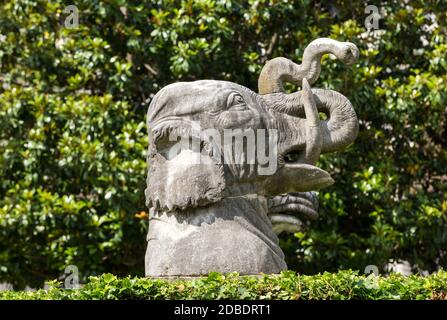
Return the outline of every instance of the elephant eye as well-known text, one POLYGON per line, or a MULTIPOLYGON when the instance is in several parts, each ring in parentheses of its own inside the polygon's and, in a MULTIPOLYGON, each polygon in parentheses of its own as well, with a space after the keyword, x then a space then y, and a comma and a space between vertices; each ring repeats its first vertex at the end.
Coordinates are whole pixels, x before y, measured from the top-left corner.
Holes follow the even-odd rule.
POLYGON ((245 101, 242 96, 238 93, 232 93, 228 96, 227 105, 229 110, 234 111, 243 111, 247 110, 247 106, 245 101))

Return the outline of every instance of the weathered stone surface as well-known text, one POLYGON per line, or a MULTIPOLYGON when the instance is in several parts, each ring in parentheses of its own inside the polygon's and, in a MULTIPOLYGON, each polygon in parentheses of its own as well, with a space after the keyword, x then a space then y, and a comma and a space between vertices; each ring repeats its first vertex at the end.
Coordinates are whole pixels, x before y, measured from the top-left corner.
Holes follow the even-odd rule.
POLYGON ((277 273, 286 268, 283 254, 277 244, 277 237, 273 232, 267 213, 267 201, 265 197, 250 196, 233 199, 224 198, 214 206, 199 208, 191 212, 158 213, 151 209, 151 228, 148 233, 147 266, 147 275, 154 276, 164 275, 168 276, 177 275, 195 275, 206 274, 212 271, 227 272, 237 271, 242 274, 277 273))
POLYGON ((330 185, 333 181, 329 174, 314 166, 320 154, 343 149, 355 139, 358 129, 358 122, 354 109, 346 97, 332 90, 311 89, 309 83, 315 82, 320 72, 320 58, 325 53, 331 53, 346 63, 352 63, 359 53, 355 45, 328 39, 317 39, 305 49, 302 66, 282 57, 268 61, 261 73, 259 81, 260 95, 233 82, 206 80, 171 84, 158 92, 149 106, 147 121, 149 131, 148 172, 146 198, 150 211, 148 242, 145 265, 147 277, 201 276, 212 271, 227 272, 237 271, 242 274, 277 273, 287 268, 275 232, 299 230, 302 219, 318 219, 318 201, 311 191, 330 185), (282 81, 289 81, 302 85, 303 90, 289 94, 283 93, 282 81), (327 120, 320 120, 319 111, 327 114, 327 120))

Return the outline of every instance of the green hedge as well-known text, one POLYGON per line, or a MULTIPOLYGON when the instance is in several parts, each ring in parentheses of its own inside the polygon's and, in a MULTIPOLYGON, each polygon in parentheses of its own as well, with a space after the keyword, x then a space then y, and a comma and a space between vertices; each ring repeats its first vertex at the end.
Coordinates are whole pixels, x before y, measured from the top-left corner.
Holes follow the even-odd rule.
POLYGON ((0 292, 0 299, 50 299, 54 300, 65 299, 158 299, 296 299, 304 300, 319 299, 370 299, 374 300, 385 299, 447 299, 447 272, 443 271, 427 276, 413 275, 405 277, 399 274, 392 274, 388 276, 360 275, 356 272, 348 270, 335 273, 326 273, 310 276, 298 274, 292 271, 287 271, 275 276, 240 276, 236 274, 223 275, 218 273, 211 273, 206 277, 193 280, 153 280, 145 278, 119 278, 111 274, 105 274, 98 277, 90 277, 89 282, 80 289, 61 289, 61 284, 55 281, 51 282, 48 290, 40 290, 32 292, 14 291, 0 292))

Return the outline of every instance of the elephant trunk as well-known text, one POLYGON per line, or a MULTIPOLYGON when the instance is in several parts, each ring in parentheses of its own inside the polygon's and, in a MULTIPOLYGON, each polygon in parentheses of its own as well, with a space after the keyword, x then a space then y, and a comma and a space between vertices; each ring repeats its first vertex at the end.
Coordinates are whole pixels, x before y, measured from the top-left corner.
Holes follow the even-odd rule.
MULTIPOLYGON (((312 89, 313 97, 318 111, 326 114, 329 119, 319 121, 319 130, 315 130, 314 132, 318 131, 321 136, 321 153, 326 153, 341 150, 355 140, 358 133, 358 120, 354 108, 348 99, 340 93, 331 90, 319 89, 312 89)), ((299 131, 304 129, 296 129, 296 126, 308 126, 309 124, 304 125, 302 117, 306 117, 309 121, 309 112, 305 110, 308 103, 308 95, 304 91, 300 91, 290 94, 279 93, 264 95, 263 98, 267 103, 269 109, 291 116, 295 123, 294 128, 299 131)), ((314 145, 319 143, 318 139, 306 142, 314 145)))
POLYGON ((349 65, 355 62, 359 53, 358 48, 353 44, 349 42, 342 42, 327 38, 321 38, 313 41, 308 45, 304 51, 302 64, 298 65, 290 60, 282 57, 275 58, 267 62, 261 71, 258 81, 259 94, 266 94, 271 93, 284 92, 283 86, 283 82, 290 82, 297 85, 301 85, 303 79, 307 79, 311 85, 318 79, 321 69, 321 57, 327 53, 331 53, 344 63, 349 65))
POLYGON ((328 120, 321 121, 320 126, 322 137, 322 153, 327 153, 343 149, 354 141, 357 137, 359 128, 357 116, 353 107, 349 100, 346 97, 339 93, 331 90, 315 89, 314 92, 318 110, 324 113, 328 116, 328 120))
POLYGON ((277 113, 276 117, 281 128, 281 131, 286 133, 281 141, 282 147, 280 152, 283 157, 294 152, 299 152, 299 157, 293 162, 304 163, 314 165, 318 159, 322 148, 323 139, 322 138, 319 115, 311 88, 306 79, 303 79, 302 104, 306 118, 304 119, 295 117, 282 113, 277 113))

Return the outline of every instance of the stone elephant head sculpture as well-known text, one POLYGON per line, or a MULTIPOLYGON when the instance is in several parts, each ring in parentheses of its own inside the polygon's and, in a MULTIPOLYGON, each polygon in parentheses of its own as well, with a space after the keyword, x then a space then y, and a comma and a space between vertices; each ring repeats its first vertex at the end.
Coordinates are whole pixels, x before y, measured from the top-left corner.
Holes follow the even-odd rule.
POLYGON ((146 201, 150 211, 148 241, 145 264, 147 276, 161 277, 180 276, 200 276, 212 271, 225 272, 237 271, 242 274, 277 273, 287 268, 272 224, 295 224, 293 213, 299 212, 309 216, 315 215, 315 202, 306 198, 305 192, 322 188, 334 183, 329 174, 315 165, 320 154, 342 149, 356 139, 358 123, 354 109, 346 97, 332 90, 311 89, 310 84, 317 80, 320 70, 320 58, 325 53, 331 53, 344 62, 352 63, 359 53, 355 45, 328 39, 317 39, 305 49, 302 65, 298 65, 285 58, 271 59, 264 67, 259 78, 259 94, 235 83, 213 80, 174 83, 165 87, 154 96, 148 109, 147 122, 149 131, 148 170, 146 201), (291 94, 285 94, 282 85, 285 80, 302 85, 302 90, 291 94), (327 114, 327 120, 320 120, 319 112, 327 114))

